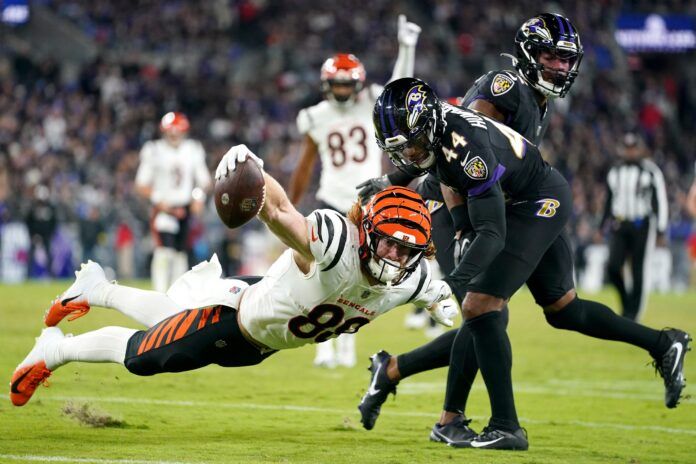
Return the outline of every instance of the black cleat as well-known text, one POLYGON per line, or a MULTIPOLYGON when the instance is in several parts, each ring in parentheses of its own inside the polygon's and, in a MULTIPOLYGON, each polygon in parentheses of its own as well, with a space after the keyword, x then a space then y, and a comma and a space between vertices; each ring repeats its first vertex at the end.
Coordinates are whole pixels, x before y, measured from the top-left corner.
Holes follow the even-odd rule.
POLYGON ((456 417, 453 421, 445 425, 437 423, 434 425, 430 433, 430 440, 436 442, 444 443, 450 446, 459 447, 463 447, 465 442, 469 442, 479 435, 467 425, 472 421, 460 415, 456 417))
POLYGON ((472 440, 463 443, 459 445, 451 445, 455 447, 461 447, 494 450, 510 450, 527 451, 529 446, 526 431, 521 427, 514 432, 510 432, 494 428, 489 425, 476 437, 472 440))
POLYGON ((684 359, 686 352, 690 350, 688 345, 691 340, 690 336, 686 332, 676 329, 664 329, 663 334, 669 338, 671 344, 667 351, 658 358, 654 358, 653 365, 663 379, 665 388, 665 404, 667 408, 675 408, 678 404, 682 391, 686 384, 683 372, 684 359))
POLYGON ((396 387, 398 383, 389 379, 386 371, 391 355, 387 352, 382 350, 370 357, 371 364, 368 369, 372 374, 369 386, 358 407, 361 414, 361 423, 365 429, 370 430, 373 428, 380 413, 383 404, 390 393, 396 394, 396 387))

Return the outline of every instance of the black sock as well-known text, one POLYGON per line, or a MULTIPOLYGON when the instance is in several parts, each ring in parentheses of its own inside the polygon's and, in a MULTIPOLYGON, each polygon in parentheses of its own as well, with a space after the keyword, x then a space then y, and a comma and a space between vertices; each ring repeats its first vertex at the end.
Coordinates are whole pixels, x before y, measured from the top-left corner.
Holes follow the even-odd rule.
MULTIPOLYGON (((519 424, 515 408, 511 377, 512 361, 512 352, 510 343, 506 330, 503 315, 498 311, 489 312, 466 321, 466 326, 470 329, 480 370, 489 394, 492 415, 490 425, 504 430, 515 431, 519 428, 519 424)), ((465 354, 452 352, 452 356, 462 356, 465 354)))
POLYGON ((441 335, 428 343, 417 348, 411 351, 397 356, 397 362, 400 374, 402 379, 418 373, 438 368, 444 367, 449 365, 451 349, 458 330, 454 329, 441 335))
MULTIPOLYGON (((466 409, 466 403, 478 370, 478 364, 473 344, 473 339, 469 328, 463 323, 455 339, 452 348, 452 353, 457 353, 450 357, 450 366, 448 372, 446 394, 443 407, 445 411, 464 414, 466 409)), ((501 311, 502 322, 506 328, 509 320, 509 310, 506 304, 501 311)))
POLYGON ((661 355, 669 346, 669 340, 665 337, 661 337, 661 331, 655 330, 639 324, 629 319, 619 316, 606 306, 597 302, 576 298, 559 312, 549 312, 545 314, 547 321, 555 328, 571 330, 593 337, 608 340, 622 341, 645 349, 654 357, 661 355))
POLYGON ((464 322, 458 331, 451 349, 450 365, 448 372, 446 393, 443 408, 446 411, 464 414, 466 404, 473 382, 478 371, 478 364, 474 347, 473 338, 470 330, 464 322))

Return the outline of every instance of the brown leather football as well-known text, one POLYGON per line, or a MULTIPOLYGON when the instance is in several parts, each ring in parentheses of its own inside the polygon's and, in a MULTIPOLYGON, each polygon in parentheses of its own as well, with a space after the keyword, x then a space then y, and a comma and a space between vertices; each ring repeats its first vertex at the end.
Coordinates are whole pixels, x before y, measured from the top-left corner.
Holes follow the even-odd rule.
POLYGON ((255 162, 248 160, 237 164, 236 169, 230 172, 224 177, 216 181, 214 189, 214 199, 217 212, 223 223, 230 228, 237 228, 255 217, 263 206, 265 199, 265 183, 262 171, 255 162))

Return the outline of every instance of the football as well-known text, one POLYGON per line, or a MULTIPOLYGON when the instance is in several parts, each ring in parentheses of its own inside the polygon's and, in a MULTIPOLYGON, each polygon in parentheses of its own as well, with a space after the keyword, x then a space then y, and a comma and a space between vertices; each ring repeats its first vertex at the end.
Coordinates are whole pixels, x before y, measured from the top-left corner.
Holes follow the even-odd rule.
POLYGON ((224 177, 216 181, 214 189, 214 200, 217 212, 223 223, 230 228, 235 228, 241 226, 256 216, 263 206, 265 199, 265 183, 262 170, 252 161, 248 160, 237 164, 236 170, 230 172, 224 177))

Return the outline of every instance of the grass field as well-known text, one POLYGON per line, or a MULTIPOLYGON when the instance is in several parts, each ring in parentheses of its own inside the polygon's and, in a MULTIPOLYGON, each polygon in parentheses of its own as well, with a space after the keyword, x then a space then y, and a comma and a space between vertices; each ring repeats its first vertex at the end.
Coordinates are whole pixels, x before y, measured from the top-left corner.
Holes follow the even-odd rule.
MULTIPOLYGON (((513 344, 515 392, 519 414, 530 438, 530 450, 524 454, 451 449, 428 441, 429 429, 438 418, 444 392, 445 369, 424 373, 402 382, 395 402, 390 399, 373 431, 362 430, 356 407, 368 381, 367 356, 381 348, 397 353, 425 343, 423 332, 403 330, 404 311, 396 310, 362 329, 358 338, 359 366, 352 369, 321 370, 311 367, 313 346, 278 353, 259 366, 240 369, 207 368, 193 372, 141 378, 116 365, 69 364, 53 373, 50 389, 40 388, 30 403, 21 409, 11 406, 6 389, 0 402, 0 462, 167 463, 240 463, 396 463, 460 461, 470 463, 696 463, 696 401, 687 398, 675 411, 664 408, 662 380, 654 375, 648 354, 627 345, 600 341, 550 328, 525 291, 513 298, 509 333, 513 344), (98 428, 83 425, 62 411, 86 404, 117 420, 115 426, 98 428)), ((65 288, 66 282, 0 287, 0 371, 8 382, 14 368, 31 347, 40 330, 46 303, 65 288)), ((655 327, 678 326, 696 334, 696 293, 684 295, 653 295, 644 322, 655 327)), ((87 317, 63 325, 64 331, 79 333, 107 325, 138 326, 111 310, 94 309, 87 317)), ((478 378, 468 410, 477 431, 484 426, 490 409, 483 384, 478 378)), ((686 377, 696 379, 696 352, 687 356, 686 377)), ((598 298, 614 305, 614 295, 606 292, 598 298)))

